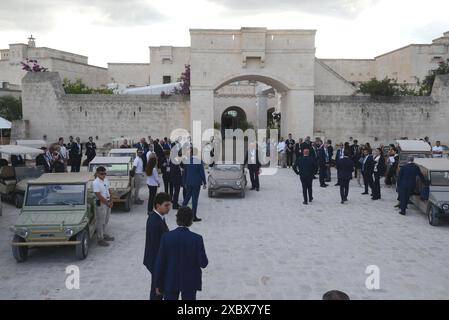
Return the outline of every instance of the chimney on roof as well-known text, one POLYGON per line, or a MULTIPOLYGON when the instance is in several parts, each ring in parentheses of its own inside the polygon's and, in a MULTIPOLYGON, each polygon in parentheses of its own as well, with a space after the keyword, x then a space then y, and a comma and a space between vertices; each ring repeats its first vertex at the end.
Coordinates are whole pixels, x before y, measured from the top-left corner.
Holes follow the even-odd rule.
POLYGON ((31 35, 28 39, 28 46, 32 48, 34 48, 36 46, 35 41, 36 39, 31 35))

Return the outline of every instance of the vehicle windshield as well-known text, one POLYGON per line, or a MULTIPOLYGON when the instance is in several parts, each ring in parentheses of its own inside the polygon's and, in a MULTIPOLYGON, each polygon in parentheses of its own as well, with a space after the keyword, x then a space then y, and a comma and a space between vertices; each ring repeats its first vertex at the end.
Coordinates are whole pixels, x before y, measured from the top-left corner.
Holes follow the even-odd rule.
POLYGON ((36 167, 15 167, 15 172, 17 181, 20 181, 24 179, 28 179, 37 178, 41 176, 44 172, 44 168, 43 166, 40 166, 36 167))
POLYGON ((229 171, 233 172, 237 172, 242 171, 242 167, 239 165, 215 165, 214 168, 214 170, 222 172, 229 171))
POLYGON ((432 171, 431 174, 431 185, 436 186, 449 186, 449 171, 432 171))
POLYGON ((110 176, 127 176, 128 174, 128 164, 110 164, 112 163, 104 164, 97 163, 95 164, 90 164, 89 172, 95 172, 97 168, 98 167, 102 166, 106 168, 107 175, 110 176))
POLYGON ((28 185, 28 190, 25 202, 26 206, 45 206, 68 205, 85 205, 85 184, 53 184, 33 185, 28 185))
POLYGON ((400 152, 400 161, 408 161, 408 157, 412 156, 416 159, 421 158, 431 158, 431 154, 429 153, 406 153, 402 152, 401 154, 400 152))
POLYGON ((131 158, 133 161, 136 157, 136 153, 132 152, 134 153, 110 153, 109 156, 112 157, 131 157, 131 158))

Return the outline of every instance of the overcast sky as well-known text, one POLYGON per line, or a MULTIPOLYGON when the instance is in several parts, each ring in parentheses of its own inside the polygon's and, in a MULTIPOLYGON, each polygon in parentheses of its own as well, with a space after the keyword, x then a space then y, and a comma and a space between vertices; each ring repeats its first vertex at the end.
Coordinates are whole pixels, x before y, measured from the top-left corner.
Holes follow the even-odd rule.
POLYGON ((270 29, 317 29, 317 58, 371 58, 412 43, 429 43, 449 29, 449 0, 239 0, 38 0, 0 0, 0 49, 7 48, 10 43, 25 43, 30 33, 37 38, 37 45, 68 51, 88 56, 90 64, 106 66, 108 62, 149 62, 149 46, 169 45, 178 46, 190 46, 189 28, 215 28, 238 29, 242 27, 266 27, 270 29))

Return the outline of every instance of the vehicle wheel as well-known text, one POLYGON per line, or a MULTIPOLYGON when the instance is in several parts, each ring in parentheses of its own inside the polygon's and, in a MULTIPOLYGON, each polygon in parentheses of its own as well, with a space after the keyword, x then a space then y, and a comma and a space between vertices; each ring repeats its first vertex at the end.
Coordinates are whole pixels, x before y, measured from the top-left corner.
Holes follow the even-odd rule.
POLYGON ((24 199, 22 195, 16 194, 15 197, 15 204, 16 208, 22 208, 23 204, 23 201, 24 199))
POLYGON ((439 218, 435 215, 438 213, 439 209, 435 206, 431 204, 429 204, 427 211, 428 218, 429 220, 429 224, 433 226, 438 226, 439 224, 439 218))
POLYGON ((213 191, 209 190, 208 191, 208 197, 211 198, 213 197, 213 191))
POLYGON ((131 195, 130 197, 129 195, 127 199, 125 203, 124 201, 124 210, 125 212, 129 212, 131 209, 131 200, 132 202, 131 195))
POLYGON ((83 260, 88 256, 89 246, 89 238, 87 230, 85 229, 76 235, 76 240, 81 242, 80 243, 76 245, 76 256, 79 260, 83 260))
POLYGON ((245 191, 242 191, 240 194, 241 199, 242 198, 245 198, 245 191))
MULTIPOLYGON (((12 246, 12 252, 15 259, 18 263, 21 263, 26 261, 28 257, 28 247, 20 246, 12 246)), ((23 243, 27 241, 21 237, 17 235, 14 235, 13 240, 13 242, 23 243)))

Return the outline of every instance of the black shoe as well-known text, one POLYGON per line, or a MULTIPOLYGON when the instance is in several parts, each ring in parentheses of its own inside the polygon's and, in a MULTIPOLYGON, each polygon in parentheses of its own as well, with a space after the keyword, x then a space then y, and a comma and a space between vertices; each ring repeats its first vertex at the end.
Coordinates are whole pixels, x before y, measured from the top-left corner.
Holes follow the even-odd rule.
POLYGON ((255 189, 257 188, 253 187, 249 190, 257 190, 255 189))
POLYGON ((259 192, 261 190, 258 188, 256 188, 256 191, 259 192))
POLYGON ((309 200, 310 204, 313 200, 313 198, 312 198, 309 200))
POLYGON ((308 202, 303 202, 304 205, 308 205, 308 202))
POLYGON ((202 221, 202 219, 197 217, 196 216, 193 220, 193 222, 198 222, 202 221))
POLYGON ((402 211, 400 212, 398 213, 405 216, 406 214, 406 213, 402 211))
POLYGON ((375 201, 375 200, 379 200, 381 198, 377 198, 373 197, 371 199, 375 201))
POLYGON ((400 208, 400 204, 398 204, 393 207, 397 208, 400 208))
POLYGON ((360 194, 364 195, 368 195, 370 193, 365 192, 360 194))
POLYGON ((340 186, 340 184, 338 183, 333 186, 340 186))
POLYGON ((344 204, 346 202, 343 200, 342 199, 341 204, 344 204))

